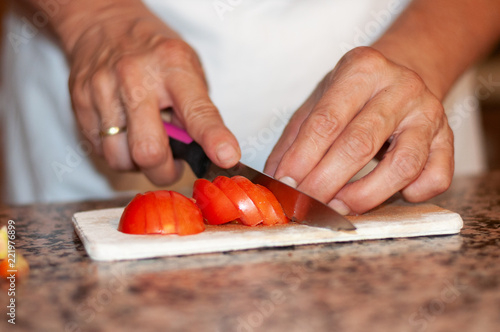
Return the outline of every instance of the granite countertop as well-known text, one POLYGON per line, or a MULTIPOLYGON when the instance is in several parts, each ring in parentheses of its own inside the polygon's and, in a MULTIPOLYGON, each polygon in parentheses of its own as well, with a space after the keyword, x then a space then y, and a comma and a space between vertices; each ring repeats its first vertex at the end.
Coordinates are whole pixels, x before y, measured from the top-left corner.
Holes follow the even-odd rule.
POLYGON ((0 291, 0 331, 235 331, 239 332, 266 331, 498 331, 500 321, 500 171, 476 177, 456 178, 449 191, 431 201, 436 204, 461 214, 465 225, 460 235, 380 240, 291 247, 119 262, 95 262, 89 259, 72 226, 71 215, 77 211, 123 206, 127 200, 5 207, 0 208, 0 225, 11 219, 16 221, 17 245, 31 266, 30 277, 16 283, 16 326, 7 323, 6 309, 8 285, 4 282, 0 291))

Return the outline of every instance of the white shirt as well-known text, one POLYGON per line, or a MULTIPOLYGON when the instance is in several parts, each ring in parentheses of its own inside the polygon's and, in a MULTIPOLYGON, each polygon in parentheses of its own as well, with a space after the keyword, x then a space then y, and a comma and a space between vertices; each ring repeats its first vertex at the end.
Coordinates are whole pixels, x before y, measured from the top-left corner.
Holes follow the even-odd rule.
MULTIPOLYGON (((238 138, 242 151, 242 160, 255 168, 262 169, 266 159, 289 118, 326 74, 333 69, 339 59, 351 48, 372 43, 405 8, 409 0, 308 0, 212 0, 147 0, 146 4, 162 19, 178 32, 199 54, 209 83, 211 98, 219 109, 226 124, 238 138)), ((3 196, 6 201, 14 203, 27 203, 35 201, 62 201, 112 197, 116 193, 106 175, 109 171, 96 166, 89 156, 93 147, 80 136, 72 111, 67 86, 69 71, 67 62, 58 45, 48 36, 29 23, 29 18, 12 13, 6 17, 5 26, 7 33, 2 56, 0 101, 1 127, 4 143, 4 166, 7 177, 3 187, 3 196)), ((454 130, 457 137, 456 164, 457 174, 483 171, 484 163, 476 108, 458 116, 454 130)), ((450 117, 454 117, 452 108, 458 109, 470 100, 473 77, 469 75, 468 79, 461 83, 463 92, 456 92, 448 112, 450 117)))

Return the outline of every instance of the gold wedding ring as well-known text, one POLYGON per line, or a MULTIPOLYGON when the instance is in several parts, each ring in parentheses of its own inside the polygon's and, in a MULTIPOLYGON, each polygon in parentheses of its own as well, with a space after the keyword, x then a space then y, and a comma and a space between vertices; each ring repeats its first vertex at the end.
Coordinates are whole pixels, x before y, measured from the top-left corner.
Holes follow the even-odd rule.
POLYGON ((112 136, 126 131, 127 129, 127 127, 125 126, 121 127, 115 126, 111 126, 113 127, 109 127, 104 130, 100 131, 100 133, 101 137, 110 136, 112 136))

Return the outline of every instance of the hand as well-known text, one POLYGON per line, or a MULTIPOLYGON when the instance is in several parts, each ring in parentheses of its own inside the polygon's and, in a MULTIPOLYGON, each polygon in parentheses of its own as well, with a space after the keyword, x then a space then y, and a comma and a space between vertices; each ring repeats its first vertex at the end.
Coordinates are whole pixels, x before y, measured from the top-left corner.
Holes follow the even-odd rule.
POLYGON ((69 85, 74 112, 83 132, 93 143, 97 152, 105 157, 108 164, 115 170, 127 170, 140 169, 156 185, 166 185, 176 180, 180 174, 180 163, 174 163, 160 115, 160 110, 171 106, 174 111, 174 121, 186 128, 187 132, 203 147, 209 158, 221 167, 231 167, 240 159, 240 151, 236 139, 225 126, 216 108, 209 99, 207 86, 202 68, 197 56, 191 47, 181 40, 179 36, 156 17, 139 1, 127 1, 127 5, 105 6, 89 14, 85 19, 92 21, 83 29, 76 29, 75 34, 65 39, 72 41, 67 49, 71 70, 69 85), (127 127, 127 133, 102 137, 97 133, 112 126, 127 127))
POLYGON ((453 151, 453 135, 440 102, 429 90, 421 78, 414 72, 389 60, 376 50, 368 47, 361 47, 348 52, 331 72, 325 77, 305 103, 297 110, 268 159, 265 171, 328 204, 342 214, 359 214, 377 206, 399 190, 408 201, 417 202, 428 199, 444 191, 449 187, 454 170, 453 151), (375 169, 362 179, 348 183, 350 179, 374 157, 386 141, 390 142, 389 148, 375 169))

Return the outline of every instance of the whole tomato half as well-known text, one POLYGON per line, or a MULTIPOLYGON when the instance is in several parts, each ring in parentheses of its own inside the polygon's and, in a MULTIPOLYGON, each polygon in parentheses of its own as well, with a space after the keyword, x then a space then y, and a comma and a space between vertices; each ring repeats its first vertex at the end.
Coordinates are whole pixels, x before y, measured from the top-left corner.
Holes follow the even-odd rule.
POLYGON ((194 182, 193 197, 201 211, 207 224, 214 225, 222 224, 233 221, 238 221, 245 225, 254 226, 259 224, 268 225, 283 224, 289 221, 277 199, 267 188, 253 183, 245 177, 239 176, 234 176, 230 178, 223 176, 219 176, 211 182, 205 179, 199 179, 194 182))
POLYGON ((119 223, 118 230, 124 233, 133 234, 171 234, 186 235, 201 233, 205 228, 201 212, 197 206, 192 200, 177 192, 164 190, 158 190, 136 195, 132 200, 125 208, 123 212, 119 223))

